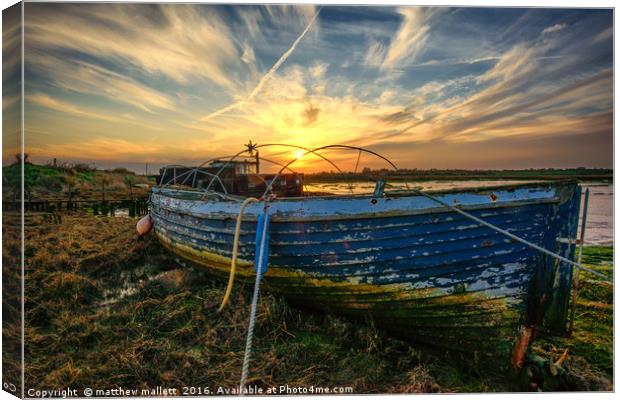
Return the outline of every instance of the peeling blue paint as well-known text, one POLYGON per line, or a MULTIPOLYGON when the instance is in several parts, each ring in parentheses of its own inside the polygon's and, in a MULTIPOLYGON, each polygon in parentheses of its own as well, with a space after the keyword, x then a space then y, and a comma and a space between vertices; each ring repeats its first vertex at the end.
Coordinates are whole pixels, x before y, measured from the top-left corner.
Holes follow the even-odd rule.
MULTIPOLYGON (((433 305, 439 319, 462 307, 488 314, 491 300, 496 313, 483 326, 516 326, 522 313, 546 292, 553 292, 562 304, 570 288, 570 268, 556 265, 535 250, 507 238, 419 195, 410 194, 380 199, 372 206, 369 196, 350 196, 276 199, 270 202, 271 225, 270 234, 269 272, 265 275, 265 283, 293 300, 347 314, 364 312, 378 319, 397 318, 399 322, 392 326, 405 327, 414 335, 417 329, 427 325, 432 314, 427 315, 421 326, 419 312, 433 305), (277 270, 290 272, 294 275, 278 275, 277 270)), ((491 191, 479 190, 438 192, 433 195, 451 204, 457 203, 470 213, 543 247, 570 255, 575 245, 557 244, 557 237, 574 237, 579 205, 574 201, 578 188, 576 184, 565 182, 495 188, 491 191)), ((226 258, 231 256, 235 221, 240 203, 235 201, 200 200, 200 194, 168 188, 155 188, 152 194, 154 227, 158 235, 167 241, 226 258)), ((246 208, 239 244, 239 259, 249 262, 254 259, 256 218, 263 208, 262 202, 246 208)), ((481 325, 484 318, 462 316, 458 318, 458 327, 481 325)))

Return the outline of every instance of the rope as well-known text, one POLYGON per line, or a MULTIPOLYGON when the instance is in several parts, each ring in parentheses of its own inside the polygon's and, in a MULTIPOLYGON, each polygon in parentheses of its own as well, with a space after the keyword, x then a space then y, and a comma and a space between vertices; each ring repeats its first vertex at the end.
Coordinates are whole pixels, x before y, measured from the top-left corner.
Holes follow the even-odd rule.
MULTIPOLYGON (((240 394, 244 394, 245 383, 247 379, 252 346, 253 337, 256 313, 259 294, 260 283, 262 275, 262 270, 261 265, 264 253, 268 222, 267 218, 267 214, 263 221, 261 241, 258 262, 259 266, 256 266, 256 276, 251 307, 250 317, 249 322, 243 363, 240 384, 240 394)), ((265 213, 266 215, 269 206, 265 204, 265 213)))
POLYGON ((228 284, 224 297, 220 306, 217 312, 221 312, 227 303, 233 287, 236 271, 236 262, 238 253, 238 249, 243 212, 247 205, 254 202, 259 202, 260 200, 252 197, 245 199, 241 206, 237 217, 234 237, 233 248, 228 284))
POLYGON ((418 190, 414 190, 418 193, 462 215, 473 220, 478 223, 494 230, 512 239, 528 246, 568 264, 574 266, 579 269, 590 273, 603 279, 606 283, 613 284, 610 278, 599 272, 595 271, 569 259, 557 254, 517 236, 509 232, 483 220, 471 214, 449 204, 433 196, 418 190))

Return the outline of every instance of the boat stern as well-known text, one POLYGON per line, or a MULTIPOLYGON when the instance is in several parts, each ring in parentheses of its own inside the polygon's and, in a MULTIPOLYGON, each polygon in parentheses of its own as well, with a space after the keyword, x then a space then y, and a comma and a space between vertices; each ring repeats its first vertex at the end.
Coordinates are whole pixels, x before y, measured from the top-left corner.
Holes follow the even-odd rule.
MULTIPOLYGON (((573 266, 543 254, 536 274, 532 282, 532 289, 526 317, 526 325, 534 326, 548 334, 565 336, 569 333, 568 322, 573 275, 573 266)), ((581 196, 581 188, 575 181, 558 187, 558 196, 560 200, 554 213, 550 216, 549 227, 545 240, 546 248, 570 260, 574 258, 579 219, 581 196)))

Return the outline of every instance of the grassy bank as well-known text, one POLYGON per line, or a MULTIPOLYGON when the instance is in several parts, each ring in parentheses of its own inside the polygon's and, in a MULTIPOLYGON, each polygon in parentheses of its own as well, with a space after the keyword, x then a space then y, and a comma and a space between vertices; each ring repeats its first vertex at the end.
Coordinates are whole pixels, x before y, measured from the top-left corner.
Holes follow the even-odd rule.
MULTIPOLYGON (((24 167, 24 185, 25 195, 27 199, 65 198, 71 195, 75 199, 101 199, 104 191, 107 199, 118 198, 127 198, 132 195, 146 195, 148 191, 146 184, 154 184, 154 180, 146 177, 137 175, 133 172, 122 168, 110 170, 101 170, 82 164, 57 166, 26 163, 24 167)), ((5 200, 9 200, 13 197, 19 198, 20 177, 21 171, 20 164, 13 164, 8 166, 4 166, 2 170, 4 190, 3 195, 5 200)))
MULTIPOLYGON (((137 241, 132 219, 73 215, 64 217, 59 225, 42 224, 35 215, 26 220, 26 388, 89 387, 97 389, 150 387, 160 385, 179 388, 186 386, 233 387, 239 383, 251 293, 249 287, 235 287, 229 306, 220 315, 216 311, 224 291, 224 286, 211 280, 204 272, 182 267, 151 237, 137 241)), ((517 389, 513 383, 481 366, 455 362, 452 356, 399 340, 374 327, 371 321, 361 323, 334 316, 313 313, 291 307, 282 298, 262 292, 258 313, 250 375, 252 383, 263 387, 285 385, 349 386, 356 393, 451 392, 504 391, 517 389)), ((577 311, 576 332, 572 338, 538 342, 536 352, 556 360, 568 348, 567 365, 573 372, 573 389, 611 390, 613 329, 611 289, 601 287, 586 276, 577 311)), ((604 248, 588 248, 585 261, 599 270, 611 273, 612 251, 604 248)), ((5 265, 15 265, 10 253, 3 252, 5 265)), ((15 238, 4 236, 8 246, 16 246, 15 238)))

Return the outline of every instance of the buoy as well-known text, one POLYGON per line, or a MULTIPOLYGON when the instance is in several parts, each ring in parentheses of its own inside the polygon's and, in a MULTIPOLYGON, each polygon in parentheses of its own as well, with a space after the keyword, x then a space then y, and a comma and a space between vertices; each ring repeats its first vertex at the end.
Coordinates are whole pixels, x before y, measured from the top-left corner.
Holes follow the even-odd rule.
POLYGON ((147 215, 142 218, 137 222, 136 227, 139 237, 141 237, 147 234, 151 231, 153 224, 153 222, 151 216, 147 214, 147 215))

